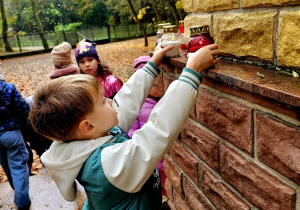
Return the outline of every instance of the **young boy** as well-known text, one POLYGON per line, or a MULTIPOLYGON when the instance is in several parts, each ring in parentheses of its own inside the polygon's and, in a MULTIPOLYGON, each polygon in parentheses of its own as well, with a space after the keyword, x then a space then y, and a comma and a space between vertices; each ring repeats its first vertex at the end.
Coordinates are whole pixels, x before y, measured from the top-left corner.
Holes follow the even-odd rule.
POLYGON ((188 117, 190 112, 196 101, 198 87, 202 79, 199 73, 219 61, 214 57, 218 54, 217 45, 207 46, 191 55, 184 70, 179 79, 171 84, 164 96, 154 108, 147 123, 133 135, 132 139, 128 140, 117 125, 127 132, 135 120, 154 82, 155 77, 161 72, 158 68, 165 53, 174 47, 170 46, 163 49, 158 45, 152 58, 146 65, 132 76, 112 100, 103 97, 103 88, 97 78, 87 75, 68 76, 56 79, 38 89, 34 95, 34 102, 31 109, 30 116, 32 124, 36 131, 54 140, 49 150, 42 155, 41 159, 47 168, 64 198, 69 201, 73 201, 76 196, 75 178, 84 187, 87 194, 87 199, 83 209, 162 209, 161 186, 156 166, 178 135, 188 117))

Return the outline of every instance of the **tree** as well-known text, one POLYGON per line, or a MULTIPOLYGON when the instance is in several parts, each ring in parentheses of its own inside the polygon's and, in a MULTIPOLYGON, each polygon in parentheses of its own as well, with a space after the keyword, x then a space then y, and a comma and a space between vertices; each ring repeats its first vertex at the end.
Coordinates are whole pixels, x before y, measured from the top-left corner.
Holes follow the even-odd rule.
POLYGON ((179 25, 179 21, 176 10, 175 3, 171 0, 167 0, 168 3, 171 9, 173 16, 174 16, 176 25, 179 25))
POLYGON ((0 7, 2 18, 2 34, 5 45, 5 50, 8 52, 13 52, 13 50, 7 38, 7 31, 8 27, 5 14, 4 8, 4 4, 3 0, 0 0, 0 7))
POLYGON ((136 13, 132 4, 131 0, 127 0, 128 3, 130 7, 132 13, 136 22, 137 22, 143 33, 145 41, 145 45, 143 46, 148 46, 147 34, 145 29, 138 19, 136 13))
POLYGON ((152 0, 153 2, 153 6, 156 14, 157 20, 159 23, 162 21, 162 17, 158 8, 157 1, 156 0, 152 0))
POLYGON ((39 33, 41 39, 45 50, 48 50, 49 48, 49 46, 45 37, 43 31, 42 25, 41 25, 38 13, 35 2, 35 0, 31 0, 32 5, 33 9, 33 11, 36 21, 37 26, 39 33))

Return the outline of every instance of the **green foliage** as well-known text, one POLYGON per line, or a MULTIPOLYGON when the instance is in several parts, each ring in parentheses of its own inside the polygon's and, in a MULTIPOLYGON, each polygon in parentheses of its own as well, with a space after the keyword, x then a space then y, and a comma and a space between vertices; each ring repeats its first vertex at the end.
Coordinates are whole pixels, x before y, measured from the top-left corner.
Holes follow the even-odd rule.
MULTIPOLYGON (((71 23, 67 25, 64 26, 66 32, 67 31, 73 31, 79 28, 81 28, 79 27, 83 24, 81 22, 77 22, 75 23, 71 23)), ((62 26, 61 24, 57 24, 59 25, 55 26, 55 32, 60 32, 64 30, 62 30, 62 26)))
MULTIPOLYGON (((67 26, 72 23, 82 23, 81 28, 98 27, 102 27, 108 25, 124 25, 134 23, 133 17, 127 0, 35 0, 41 23, 45 32, 57 31, 62 30, 61 25, 61 17, 67 31, 67 26), (59 2, 60 7, 57 6, 59 2)), ((6 0, 5 6, 7 22, 8 22, 8 28, 15 28, 30 33, 38 30, 37 29, 32 7, 31 0, 6 0)), ((131 0, 135 11, 139 14, 138 17, 142 22, 150 22, 153 18, 157 19, 153 4, 153 0, 131 0)), ((156 0, 157 6, 164 22, 174 22, 172 14, 168 4, 167 5, 166 0, 156 0)), ((177 10, 182 10, 182 4, 181 0, 171 0, 176 6, 177 10)), ((80 27, 75 24, 74 27, 76 28, 80 27)), ((156 25, 153 21, 152 25, 156 25)))

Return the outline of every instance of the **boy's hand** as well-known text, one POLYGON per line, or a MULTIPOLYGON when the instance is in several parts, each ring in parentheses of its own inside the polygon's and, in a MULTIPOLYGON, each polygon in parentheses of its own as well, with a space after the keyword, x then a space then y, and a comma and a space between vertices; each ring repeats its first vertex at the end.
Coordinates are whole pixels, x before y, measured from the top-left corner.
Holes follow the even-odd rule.
POLYGON ((199 73, 204 70, 205 70, 211 66, 219 62, 219 59, 215 57, 219 54, 219 53, 217 44, 211 44, 200 49, 194 53, 190 53, 188 57, 188 61, 187 62, 186 67, 190 68, 198 72, 199 73))
POLYGON ((154 52, 153 56, 150 61, 154 63, 156 66, 160 66, 161 64, 161 62, 163 58, 164 57, 166 52, 171 50, 175 46, 171 45, 170 45, 164 48, 161 47, 161 43, 157 45, 154 52))

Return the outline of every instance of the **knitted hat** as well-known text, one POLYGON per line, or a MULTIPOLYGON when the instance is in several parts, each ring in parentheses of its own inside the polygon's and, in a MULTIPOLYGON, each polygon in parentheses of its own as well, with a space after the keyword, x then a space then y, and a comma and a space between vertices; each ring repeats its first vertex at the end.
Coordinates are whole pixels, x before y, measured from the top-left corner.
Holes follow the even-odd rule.
POLYGON ((50 79, 54 79, 59 77, 64 76, 71 74, 80 74, 80 72, 79 67, 73 64, 71 57, 71 50, 72 48, 70 44, 66 42, 63 42, 63 43, 53 48, 51 52, 51 55, 55 68, 49 75, 50 79))
POLYGON ((143 68, 145 64, 149 61, 150 61, 151 57, 149 56, 140 56, 140 57, 134 60, 134 66, 133 66, 136 72, 139 68, 140 69, 143 68))
POLYGON ((71 57, 71 50, 72 48, 70 44, 66 42, 63 42, 63 43, 53 48, 51 52, 51 56, 53 61, 53 63, 56 69, 63 68, 68 66, 72 64, 73 64, 71 57))
POLYGON ((96 50, 96 43, 92 43, 91 41, 87 39, 83 39, 81 42, 77 43, 75 51, 75 55, 77 63, 79 64, 79 62, 82 58, 87 57, 92 57, 96 59, 98 61, 100 61, 98 54, 96 50))

